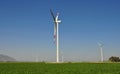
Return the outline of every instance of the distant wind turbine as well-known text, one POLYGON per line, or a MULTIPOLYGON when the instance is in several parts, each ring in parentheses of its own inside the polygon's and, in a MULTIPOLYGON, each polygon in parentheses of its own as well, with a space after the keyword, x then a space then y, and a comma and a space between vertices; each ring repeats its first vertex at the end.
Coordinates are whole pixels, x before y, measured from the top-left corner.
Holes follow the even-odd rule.
POLYGON ((61 61, 62 62, 64 62, 64 59, 63 52, 60 51, 61 61))
POLYGON ((38 56, 36 56, 35 59, 36 62, 38 62, 38 56))
POLYGON ((104 59, 103 58, 103 48, 104 44, 100 42, 98 44, 100 48, 101 60, 102 63, 104 59))
POLYGON ((64 62, 64 58, 62 54, 62 62, 64 62))
POLYGON ((56 18, 54 15, 51 9, 50 10, 50 11, 54 21, 54 39, 56 46, 57 52, 56 57, 56 61, 58 64, 59 60, 59 24, 61 21, 62 20, 58 20, 59 13, 57 13, 56 18))

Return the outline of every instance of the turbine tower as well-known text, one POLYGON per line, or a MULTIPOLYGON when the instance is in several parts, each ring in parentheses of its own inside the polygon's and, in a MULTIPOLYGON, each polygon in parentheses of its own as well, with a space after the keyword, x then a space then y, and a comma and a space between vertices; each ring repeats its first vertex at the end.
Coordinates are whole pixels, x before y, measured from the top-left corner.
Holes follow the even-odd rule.
POLYGON ((98 43, 98 44, 100 48, 101 60, 102 63, 104 59, 103 58, 103 48, 104 44, 102 43, 98 43))
POLYGON ((59 63, 59 23, 62 21, 58 19, 59 14, 58 12, 56 16, 55 17, 51 9, 50 10, 50 11, 54 21, 54 43, 55 41, 57 51, 56 56, 56 62, 59 63))

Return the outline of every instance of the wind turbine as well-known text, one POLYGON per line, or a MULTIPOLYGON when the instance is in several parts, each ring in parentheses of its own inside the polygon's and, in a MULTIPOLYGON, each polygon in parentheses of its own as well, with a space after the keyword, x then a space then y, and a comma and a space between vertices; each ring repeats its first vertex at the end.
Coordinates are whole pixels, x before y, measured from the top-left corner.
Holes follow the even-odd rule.
POLYGON ((64 59, 63 52, 60 51, 61 61, 62 62, 64 62, 64 59))
POLYGON ((104 59, 103 58, 103 48, 104 44, 100 42, 98 44, 100 48, 101 60, 102 63, 104 59))
POLYGON ((38 57, 36 54, 35 61, 38 62, 38 60, 39 62, 38 57))
POLYGON ((62 62, 64 62, 64 58, 62 54, 61 58, 62 56, 62 62))
POLYGON ((62 21, 58 19, 59 15, 59 14, 58 12, 56 16, 55 17, 51 9, 50 10, 50 11, 54 21, 54 40, 56 44, 56 50, 57 48, 56 57, 56 62, 59 63, 59 23, 62 21))

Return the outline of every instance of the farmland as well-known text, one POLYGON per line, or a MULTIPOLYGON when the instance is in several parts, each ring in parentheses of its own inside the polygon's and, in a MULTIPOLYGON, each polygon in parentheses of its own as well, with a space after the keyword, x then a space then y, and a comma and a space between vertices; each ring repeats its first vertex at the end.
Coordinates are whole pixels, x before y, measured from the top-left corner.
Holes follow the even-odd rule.
POLYGON ((0 74, 120 74, 120 63, 58 63, 60 64, 54 63, 21 63, 15 62, 17 63, 0 63, 0 74))

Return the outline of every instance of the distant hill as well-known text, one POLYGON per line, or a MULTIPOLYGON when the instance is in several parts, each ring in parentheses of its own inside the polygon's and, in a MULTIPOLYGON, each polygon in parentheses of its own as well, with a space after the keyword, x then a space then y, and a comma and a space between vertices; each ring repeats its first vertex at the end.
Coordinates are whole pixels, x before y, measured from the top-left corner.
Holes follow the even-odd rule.
POLYGON ((12 62, 16 61, 13 57, 7 56, 9 55, 0 54, 0 62, 12 62))

